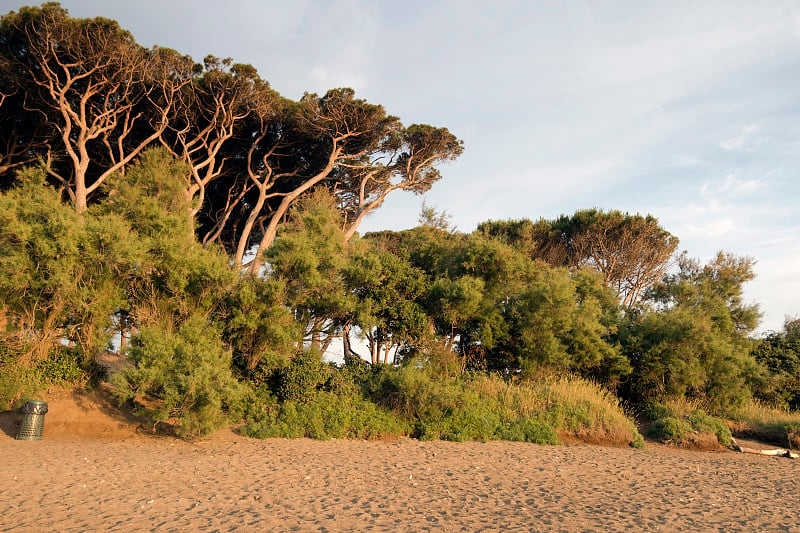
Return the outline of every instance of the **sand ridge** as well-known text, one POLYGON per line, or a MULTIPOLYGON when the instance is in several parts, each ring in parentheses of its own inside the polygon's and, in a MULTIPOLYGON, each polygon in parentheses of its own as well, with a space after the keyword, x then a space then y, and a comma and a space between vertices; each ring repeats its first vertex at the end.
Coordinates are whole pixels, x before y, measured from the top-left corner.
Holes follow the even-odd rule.
MULTIPOLYGON (((797 460, 726 452, 695 452, 650 445, 646 450, 585 445, 545 446, 509 442, 469 443, 423 442, 407 439, 389 442, 250 439, 227 430, 193 443, 144 434, 130 425, 108 434, 58 433, 57 413, 51 412, 53 420, 45 420, 45 439, 37 442, 16 441, 7 431, 0 435, 0 531, 611 531, 800 531, 800 512, 797 497, 800 480, 800 464, 797 460), (48 422, 54 430, 48 437, 48 422)), ((88 421, 98 409, 84 401, 88 421)))

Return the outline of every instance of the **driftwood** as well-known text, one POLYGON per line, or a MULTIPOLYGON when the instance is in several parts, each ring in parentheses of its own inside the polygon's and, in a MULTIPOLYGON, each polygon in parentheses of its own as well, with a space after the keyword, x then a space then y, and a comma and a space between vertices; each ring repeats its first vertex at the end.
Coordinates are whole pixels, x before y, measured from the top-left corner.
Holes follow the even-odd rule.
POLYGON ((791 458, 798 458, 800 455, 788 449, 781 449, 781 448, 769 450, 762 450, 740 446, 734 439, 731 439, 731 448, 732 450, 744 453, 750 453, 782 457, 791 458))

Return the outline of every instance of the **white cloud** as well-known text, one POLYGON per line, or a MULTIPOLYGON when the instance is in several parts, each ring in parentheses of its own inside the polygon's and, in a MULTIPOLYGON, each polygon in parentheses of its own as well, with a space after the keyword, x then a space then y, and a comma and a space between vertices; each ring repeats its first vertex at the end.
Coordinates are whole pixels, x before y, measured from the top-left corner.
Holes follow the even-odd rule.
POLYGON ((741 130, 738 134, 723 141, 719 144, 721 148, 728 151, 741 150, 748 152, 752 152, 769 142, 769 137, 762 135, 755 135, 761 129, 755 124, 750 124, 741 130))
POLYGON ((619 160, 609 158, 582 161, 544 164, 532 166, 520 171, 499 172, 489 180, 484 180, 478 190, 471 188, 458 194, 472 197, 476 208, 464 213, 474 217, 487 210, 487 206, 495 206, 490 210, 499 213, 517 212, 514 216, 536 217, 573 198, 589 195, 595 190, 607 187, 620 163, 619 160))
POLYGON ((375 58, 373 54, 377 47, 375 42, 379 37, 377 31, 381 24, 378 11, 375 6, 355 0, 349 0, 335 3, 323 3, 318 5, 314 18, 317 22, 313 25, 320 34, 315 34, 314 30, 307 30, 304 36, 311 40, 310 45, 305 51, 304 63, 307 67, 301 82, 306 84, 305 91, 322 93, 331 88, 350 87, 360 93, 369 87, 370 74, 373 70, 375 58), (324 20, 324 24, 319 24, 319 20, 324 20))
POLYGON ((720 147, 729 151, 742 148, 746 141, 757 129, 756 124, 750 124, 744 128, 736 135, 720 143, 720 147))
POLYGON ((590 7, 585 0, 569 0, 565 5, 568 14, 571 20, 572 28, 579 31, 589 29, 595 25, 595 20, 590 7))
POLYGON ((674 210, 668 215, 663 218, 662 222, 673 233, 683 238, 703 239, 718 238, 732 232, 737 229, 736 221, 731 215, 730 209, 727 209, 715 199, 710 199, 703 203, 692 203, 682 208, 674 210))
POLYGON ((751 222, 754 218, 758 220, 760 208, 754 208, 749 202, 755 192, 762 188, 763 182, 757 179, 745 180, 738 178, 734 171, 717 180, 704 182, 698 190, 694 199, 690 199, 684 206, 673 210, 663 221, 677 235, 694 239, 706 239, 717 244, 751 242, 758 231, 751 222))
POLYGON ((708 237, 719 237, 732 231, 736 226, 735 222, 729 217, 720 218, 693 224, 689 222, 686 226, 687 232, 697 235, 708 237))
POLYGON ((736 177, 735 173, 728 173, 721 181, 713 182, 705 182, 700 189, 700 196, 708 200, 709 204, 716 205, 719 201, 731 199, 739 196, 752 193, 757 190, 762 186, 762 181, 758 179, 742 180, 736 177))

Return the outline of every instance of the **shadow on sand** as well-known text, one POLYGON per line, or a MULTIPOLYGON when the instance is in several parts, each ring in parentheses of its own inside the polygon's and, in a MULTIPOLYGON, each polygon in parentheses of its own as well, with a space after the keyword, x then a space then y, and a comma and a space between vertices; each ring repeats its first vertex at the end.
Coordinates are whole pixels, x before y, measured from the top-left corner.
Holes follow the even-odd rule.
POLYGON ((1 412, 0 413, 0 429, 4 433, 13 438, 16 438, 22 416, 22 415, 19 409, 1 412))

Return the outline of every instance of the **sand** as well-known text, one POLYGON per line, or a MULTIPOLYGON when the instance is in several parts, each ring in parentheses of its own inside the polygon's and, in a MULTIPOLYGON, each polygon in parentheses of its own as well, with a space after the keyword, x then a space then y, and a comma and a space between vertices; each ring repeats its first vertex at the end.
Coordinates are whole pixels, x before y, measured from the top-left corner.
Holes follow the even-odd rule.
POLYGON ((696 452, 649 444, 645 450, 584 445, 548 446, 504 442, 476 443, 421 442, 409 439, 387 442, 250 439, 225 429, 207 439, 192 443, 145 434, 131 421, 118 417, 97 395, 64 393, 46 398, 50 406, 42 442, 16 441, 10 413, 0 417, 0 531, 28 532, 51 531, 631 531, 800 531, 799 460, 728 452, 696 452))

